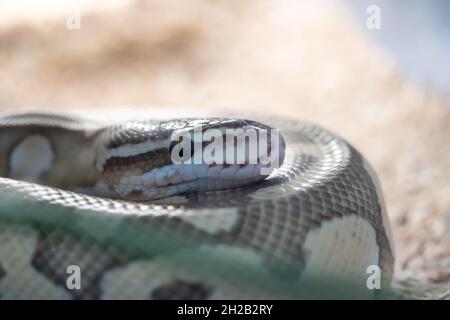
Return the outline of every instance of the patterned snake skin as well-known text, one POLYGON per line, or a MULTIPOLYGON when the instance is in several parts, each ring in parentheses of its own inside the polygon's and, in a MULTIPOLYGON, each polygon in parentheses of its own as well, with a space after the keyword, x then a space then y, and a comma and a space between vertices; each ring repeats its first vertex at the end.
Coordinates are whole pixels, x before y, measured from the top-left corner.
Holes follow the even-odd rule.
MULTIPOLYGON (((102 198, 7 178, 0 178, 0 299, 153 299, 290 298, 331 297, 372 298, 381 292, 367 288, 368 267, 374 265, 380 267, 381 289, 389 289, 394 264, 393 245, 382 195, 375 175, 363 157, 343 140, 330 132, 311 124, 283 119, 262 120, 280 130, 287 146, 284 164, 267 179, 244 187, 226 190, 189 193, 148 203, 131 202, 102 198), (72 274, 70 265, 80 269, 80 287, 72 288, 68 285, 72 274)), ((77 153, 77 145, 69 145, 65 138, 68 133, 74 139, 95 136, 95 124, 58 116, 25 115, 0 119, 0 176, 10 177, 14 150, 25 139, 11 138, 14 130, 32 134, 36 133, 35 125, 53 128, 54 136, 48 137, 55 159, 77 153)), ((32 154, 28 161, 41 160, 37 152, 32 154)), ((63 169, 76 171, 76 163, 63 169)), ((53 165, 63 165, 54 160, 53 165)))

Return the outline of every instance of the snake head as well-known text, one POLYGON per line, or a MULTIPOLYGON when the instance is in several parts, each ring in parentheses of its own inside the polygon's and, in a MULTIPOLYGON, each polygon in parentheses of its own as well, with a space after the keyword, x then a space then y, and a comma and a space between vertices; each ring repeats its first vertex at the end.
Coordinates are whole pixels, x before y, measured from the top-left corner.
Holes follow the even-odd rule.
POLYGON ((94 189, 96 194, 129 200, 144 201, 158 199, 175 195, 203 191, 219 190, 242 187, 263 180, 284 162, 286 143, 277 129, 255 121, 238 119, 220 118, 206 118, 204 119, 179 119, 156 122, 130 122, 125 125, 107 129, 103 138, 106 142, 97 157, 96 165, 100 180, 94 189))

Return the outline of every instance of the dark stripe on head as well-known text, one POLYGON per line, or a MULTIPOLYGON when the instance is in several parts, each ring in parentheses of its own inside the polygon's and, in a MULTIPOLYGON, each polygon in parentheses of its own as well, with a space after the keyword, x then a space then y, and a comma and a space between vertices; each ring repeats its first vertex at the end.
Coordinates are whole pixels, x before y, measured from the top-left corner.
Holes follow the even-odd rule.
POLYGON ((103 170, 109 170, 115 167, 128 166, 141 162, 145 162, 149 164, 150 168, 159 167, 172 164, 172 160, 169 151, 165 148, 160 148, 144 153, 131 156, 123 157, 112 157, 106 160, 105 164, 103 166, 103 170))

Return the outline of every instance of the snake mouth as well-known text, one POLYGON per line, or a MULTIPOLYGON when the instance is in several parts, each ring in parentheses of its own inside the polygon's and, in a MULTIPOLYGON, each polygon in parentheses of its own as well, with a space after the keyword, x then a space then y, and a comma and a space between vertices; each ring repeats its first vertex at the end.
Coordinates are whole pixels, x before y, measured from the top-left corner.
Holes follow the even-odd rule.
MULTIPOLYGON (((143 184, 155 193, 170 196, 182 193, 201 191, 211 191, 242 187, 265 179, 276 169, 284 163, 286 144, 284 139, 277 129, 269 128, 256 122, 247 123, 252 128, 257 128, 257 138, 259 143, 255 149, 251 149, 244 137, 246 133, 242 131, 237 135, 238 139, 232 144, 227 144, 223 149, 223 159, 216 161, 203 155, 202 163, 195 163, 195 157, 189 157, 187 163, 174 164, 150 171, 142 176, 143 184), (231 148, 232 157, 228 157, 227 152, 231 148), (256 153, 253 158, 251 152, 256 153), (230 158, 232 163, 228 162, 230 158)), ((206 151, 207 147, 201 140, 202 151, 206 151)))
MULTIPOLYGON (((101 183, 96 186, 95 191, 103 195, 113 192, 113 198, 119 198, 127 200, 146 201, 187 193, 202 191, 211 191, 242 187, 265 179, 276 169, 284 163, 286 144, 284 139, 278 130, 254 121, 237 119, 231 120, 211 121, 209 125, 196 125, 178 130, 171 130, 170 138, 153 142, 166 146, 143 152, 139 155, 128 155, 117 158, 111 158, 107 161, 102 174, 107 177, 116 176, 114 183, 101 183), (106 184, 107 192, 101 192, 104 188, 106 184)), ((160 134, 167 136, 167 132, 161 130, 160 134)))
POLYGON ((283 164, 285 153, 285 144, 283 139, 278 148, 270 147, 266 156, 259 158, 256 164, 245 163, 241 164, 230 164, 226 163, 222 164, 213 163, 191 164, 172 164, 153 169, 140 176, 122 177, 120 184, 115 188, 120 198, 131 199, 137 201, 143 201, 154 200, 177 195, 199 192, 223 190, 242 187, 248 185, 261 181, 268 177, 274 170, 283 164), (277 161, 273 160, 274 154, 277 154, 277 161), (267 159, 272 159, 272 161, 267 161, 267 159), (277 166, 273 165, 277 162, 277 166))

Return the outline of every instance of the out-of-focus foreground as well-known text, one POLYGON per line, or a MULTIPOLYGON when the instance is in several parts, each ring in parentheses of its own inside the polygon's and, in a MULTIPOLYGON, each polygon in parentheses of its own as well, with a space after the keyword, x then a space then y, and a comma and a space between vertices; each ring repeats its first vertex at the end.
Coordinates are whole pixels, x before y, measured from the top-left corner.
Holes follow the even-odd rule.
POLYGON ((193 106, 214 111, 224 108, 249 112, 265 112, 312 121, 332 130, 345 138, 364 154, 376 169, 381 181, 393 227, 397 255, 396 276, 397 285, 406 285, 417 294, 437 298, 450 297, 450 156, 450 103, 403 78, 395 70, 388 55, 378 50, 345 8, 337 2, 284 0, 212 1, 153 0, 132 2, 103 11, 83 10, 83 5, 61 15, 28 21, 16 20, 0 23, 0 111, 14 111, 31 108, 69 111, 73 108, 111 110, 111 106, 131 105, 136 109, 142 109, 149 105, 193 106), (67 20, 76 18, 79 10, 80 29, 67 20))

